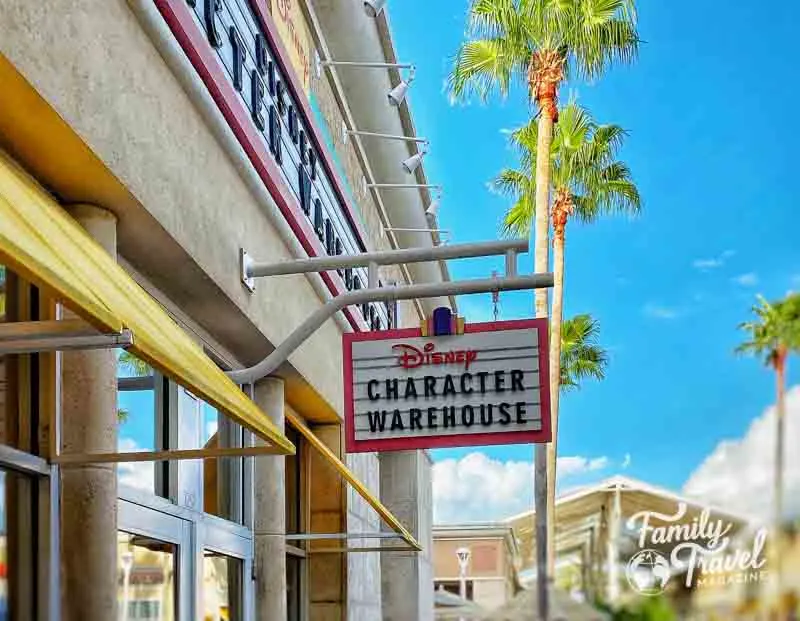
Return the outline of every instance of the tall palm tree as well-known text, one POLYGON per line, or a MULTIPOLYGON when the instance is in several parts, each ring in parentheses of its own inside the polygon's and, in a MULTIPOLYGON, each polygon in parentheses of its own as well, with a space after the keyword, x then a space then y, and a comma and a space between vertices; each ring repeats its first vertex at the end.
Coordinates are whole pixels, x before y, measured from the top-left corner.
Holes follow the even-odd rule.
MULTIPOLYGON (((467 39, 458 50, 450 79, 453 96, 460 97, 473 93, 485 100, 494 91, 506 96, 513 80, 527 86, 528 101, 539 107, 537 153, 550 153, 554 125, 558 119, 557 94, 563 80, 573 75, 591 80, 600 77, 614 61, 631 62, 637 57, 639 41, 634 0, 472 0, 468 14, 467 39)), ((535 248, 534 269, 538 274, 549 270, 549 229, 548 216, 550 181, 549 158, 538 158, 535 171, 535 248)), ((548 294, 546 289, 538 289, 535 295, 536 317, 546 318, 548 314, 548 294)), ((550 520, 547 550, 552 550, 553 530, 554 488, 547 503, 553 505, 547 513, 550 520)), ((536 487, 543 485, 541 447, 537 445, 536 487)), ((555 460, 548 460, 548 467, 554 477, 555 460)), ((551 377, 558 370, 551 365, 551 377)), ((545 604, 540 614, 547 614, 545 604)))
MULTIPOLYGON (((467 39, 458 51, 450 78, 452 94, 459 98, 474 92, 484 100, 496 90, 505 97, 513 80, 527 85, 529 101, 539 107, 537 153, 549 153, 554 125, 558 121, 557 93, 563 80, 573 74, 589 79, 596 79, 615 61, 631 62, 637 56, 639 40, 636 28, 635 3, 631 0, 472 0, 468 15, 467 39)), ((548 271, 548 215, 550 179, 549 159, 543 158, 536 161, 535 212, 535 271, 541 273, 548 271)), ((536 292, 536 317, 547 317, 547 290, 541 289, 536 292)))
MULTIPOLYGON (((535 195, 536 179, 524 173, 541 159, 550 159, 552 189, 554 198, 552 207, 554 264, 554 284, 551 322, 550 369, 554 370, 561 359, 566 224, 572 216, 585 223, 591 223, 601 216, 616 213, 637 213, 641 206, 640 195, 627 166, 616 159, 626 133, 619 125, 598 125, 584 107, 572 102, 563 108, 548 158, 538 158, 538 125, 532 121, 511 134, 511 141, 520 153, 522 170, 503 170, 495 181, 495 187, 516 199, 506 215, 504 225, 506 232, 518 236, 528 234, 536 210, 530 197, 535 195)), ((554 518, 559 400, 559 374, 551 371, 550 380, 552 442, 548 448, 548 529, 554 536, 554 518)), ((554 549, 548 548, 548 562, 551 572, 554 568, 554 549)))
POLYGON ((608 362, 608 356, 606 350, 598 344, 600 327, 598 321, 588 314, 580 314, 563 321, 561 357, 560 390, 565 391, 575 390, 580 388, 584 380, 589 379, 601 380, 605 378, 605 372, 608 362))
POLYGON ((773 498, 773 522, 775 550, 778 584, 778 596, 782 596, 782 571, 781 546, 778 540, 782 531, 783 509, 784 446, 786 373, 787 360, 790 353, 800 352, 800 294, 794 292, 782 300, 771 303, 759 295, 757 304, 751 310, 756 316, 755 320, 743 323, 738 327, 748 333, 748 339, 736 348, 736 352, 763 356, 766 365, 774 371, 776 376, 776 445, 774 459, 773 498))

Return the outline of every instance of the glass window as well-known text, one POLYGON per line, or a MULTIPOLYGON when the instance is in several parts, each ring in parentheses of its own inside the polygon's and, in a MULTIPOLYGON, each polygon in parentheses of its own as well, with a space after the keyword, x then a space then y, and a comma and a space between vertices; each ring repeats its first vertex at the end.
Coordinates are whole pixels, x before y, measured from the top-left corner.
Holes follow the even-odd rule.
POLYGON ((286 533, 302 533, 302 500, 303 496, 302 473, 302 437, 295 429, 287 425, 285 429, 285 435, 296 447, 296 454, 285 457, 285 487, 286 533))
POLYGON ((287 553, 286 558, 287 582, 287 621, 301 621, 302 617, 302 576, 303 558, 287 553))
MULTIPOLYGON (((161 444, 157 441, 158 411, 160 400, 157 396, 157 382, 162 382, 162 377, 154 373, 151 367, 127 351, 118 350, 118 448, 119 452, 151 451, 161 444)), ((118 465, 118 480, 121 485, 152 493, 158 493, 156 469, 163 468, 163 464, 155 462, 123 462, 118 465)))
MULTIPOLYGON (((203 464, 203 479, 204 511, 230 521, 243 523, 243 457, 225 457, 223 458, 206 458, 203 464)), ((202 403, 202 448, 230 448, 243 446, 243 433, 242 429, 207 403, 202 403)))
POLYGON ((242 592, 242 569, 243 565, 241 560, 207 550, 204 551, 203 568, 204 587, 203 596, 203 621, 242 621, 242 592))
POLYGON ((118 532, 118 555, 117 568, 119 579, 119 589, 118 594, 119 610, 118 614, 121 621, 174 621, 176 617, 176 545, 124 532, 118 532))

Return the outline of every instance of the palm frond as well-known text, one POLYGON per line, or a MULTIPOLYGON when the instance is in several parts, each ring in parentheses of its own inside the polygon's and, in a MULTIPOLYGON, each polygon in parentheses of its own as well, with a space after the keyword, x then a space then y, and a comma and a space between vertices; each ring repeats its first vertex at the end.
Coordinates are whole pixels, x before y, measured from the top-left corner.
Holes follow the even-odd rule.
POLYGON ((757 304, 753 306, 751 310, 756 319, 740 324, 739 328, 747 334, 747 339, 734 349, 736 353, 760 356, 768 366, 774 365, 778 351, 782 349, 788 352, 800 353, 800 294, 793 293, 782 299, 774 302, 769 302, 762 296, 757 296, 757 304))
POLYGON ((150 375, 152 372, 152 368, 145 362, 135 356, 127 350, 121 350, 118 356, 118 363, 122 371, 134 377, 142 377, 150 375))
POLYGON ((572 318, 565 320, 562 325, 562 336, 561 373, 560 382, 563 389, 574 389, 579 388, 582 382, 587 379, 603 380, 605 376, 605 372, 608 362, 607 351, 598 344, 599 336, 599 322, 588 314, 579 314, 572 318))

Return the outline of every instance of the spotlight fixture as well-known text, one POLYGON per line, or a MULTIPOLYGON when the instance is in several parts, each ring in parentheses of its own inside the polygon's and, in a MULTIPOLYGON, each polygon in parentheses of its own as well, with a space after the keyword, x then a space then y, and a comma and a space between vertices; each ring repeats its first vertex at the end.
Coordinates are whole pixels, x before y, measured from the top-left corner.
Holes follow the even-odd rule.
POLYGON ((386 0, 364 0, 364 8, 365 12, 369 17, 374 18, 382 11, 386 3, 386 0))
POLYGON ((393 63, 366 61, 347 61, 325 60, 320 57, 319 53, 315 51, 314 58, 314 71, 317 78, 321 78, 322 70, 325 66, 340 67, 365 68, 392 69, 405 69, 409 70, 408 76, 401 79, 400 83, 389 91, 387 95, 390 105, 399 106, 404 100, 410 85, 415 77, 415 66, 410 63, 393 63))
POLYGON ((413 174, 420 165, 424 156, 427 152, 427 148, 422 148, 424 149, 420 151, 406 159, 402 162, 402 166, 407 174, 413 174))
POLYGON ((406 97, 409 87, 415 76, 415 70, 412 65, 408 77, 404 79, 388 93, 388 98, 390 105, 397 107, 400 106, 406 97))
POLYGON ((435 197, 431 202, 427 208, 425 212, 426 216, 429 221, 434 221, 438 215, 439 208, 440 204, 440 197, 435 197))

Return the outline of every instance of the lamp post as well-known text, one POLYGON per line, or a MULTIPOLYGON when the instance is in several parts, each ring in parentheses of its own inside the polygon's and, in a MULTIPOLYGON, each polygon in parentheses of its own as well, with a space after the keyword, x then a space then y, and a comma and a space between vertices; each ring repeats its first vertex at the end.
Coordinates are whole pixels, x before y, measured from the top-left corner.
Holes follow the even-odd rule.
POLYGON ((470 550, 464 546, 456 550, 459 566, 460 588, 460 596, 463 600, 467 598, 466 587, 466 576, 471 554, 470 550))
POLYGON ((123 571, 123 604, 122 617, 123 621, 128 621, 129 611, 129 602, 130 596, 129 592, 131 571, 134 559, 134 555, 132 551, 129 550, 122 552, 120 559, 123 571))

